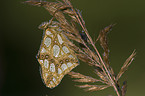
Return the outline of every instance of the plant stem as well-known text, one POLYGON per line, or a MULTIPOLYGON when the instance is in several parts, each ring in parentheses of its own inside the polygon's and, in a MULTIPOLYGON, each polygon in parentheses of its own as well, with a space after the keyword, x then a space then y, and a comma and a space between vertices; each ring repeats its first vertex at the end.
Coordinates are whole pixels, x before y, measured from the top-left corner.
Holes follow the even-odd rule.
POLYGON ((105 69, 107 73, 107 75, 108 75, 113 87, 114 87, 115 90, 117 95, 120 96, 120 95, 115 84, 115 83, 111 77, 107 68, 103 61, 101 56, 100 55, 100 54, 97 49, 92 40, 92 39, 88 33, 87 29, 85 28, 84 28, 83 24, 82 24, 80 19, 76 12, 71 5, 70 5, 72 8, 78 20, 78 21, 86 34, 91 43, 93 47, 97 53, 105 69))
POLYGON ((105 72, 107 72, 107 76, 109 76, 109 78, 113 87, 114 87, 114 89, 116 92, 117 96, 120 96, 119 92, 114 81, 111 76, 105 64, 104 63, 102 58, 96 47, 93 42, 92 38, 91 37, 88 33, 87 29, 83 26, 86 26, 82 24, 85 24, 81 22, 82 19, 83 21, 82 17, 79 18, 78 14, 76 12, 70 2, 67 0, 68 5, 71 7, 74 12, 75 15, 79 23, 83 29, 91 43, 93 47, 98 55, 98 57, 99 57, 101 62, 105 69, 105 72), (79 19, 81 18, 81 20, 79 19))

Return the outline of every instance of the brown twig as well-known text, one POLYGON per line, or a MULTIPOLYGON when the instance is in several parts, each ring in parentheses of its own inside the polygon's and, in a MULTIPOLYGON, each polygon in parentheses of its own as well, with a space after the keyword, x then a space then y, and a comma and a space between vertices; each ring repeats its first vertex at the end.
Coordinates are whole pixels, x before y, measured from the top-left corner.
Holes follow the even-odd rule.
POLYGON ((92 39, 88 33, 87 29, 84 27, 81 21, 82 20, 84 19, 79 20, 81 19, 80 18, 82 18, 81 16, 79 19, 79 17, 76 12, 75 10, 69 1, 68 2, 70 3, 68 3, 71 8, 72 8, 74 12, 76 17, 77 17, 78 21, 86 34, 91 43, 93 47, 97 53, 99 57, 99 59, 100 59, 102 64, 104 67, 106 72, 110 79, 112 83, 112 85, 114 88, 118 96, 120 96, 120 95, 117 88, 116 89, 115 83, 111 77, 111 75, 110 75, 108 70, 106 66, 103 61, 103 60, 100 55, 100 54, 97 49, 95 45, 94 44, 92 39))

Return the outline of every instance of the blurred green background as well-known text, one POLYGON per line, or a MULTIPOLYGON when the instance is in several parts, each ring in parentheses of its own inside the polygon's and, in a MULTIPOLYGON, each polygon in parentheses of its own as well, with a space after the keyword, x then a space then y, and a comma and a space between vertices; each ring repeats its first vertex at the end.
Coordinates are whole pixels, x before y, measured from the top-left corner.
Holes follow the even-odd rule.
MULTIPOLYGON (((51 17, 47 11, 43 8, 20 3, 26 0, 2 0, 0 8, 1 12, 0 41, 1 46, 0 49, 0 96, 53 96, 107 96, 111 94, 114 96, 116 96, 113 88, 109 88, 102 91, 92 92, 86 92, 83 90, 74 86, 75 83, 67 74, 63 79, 60 85, 53 89, 46 88, 41 79, 39 72, 39 64, 35 57, 39 48, 42 37, 42 30, 38 29, 39 24, 45 21, 48 21, 51 17)), ((129 68, 129 69, 122 77, 121 82, 126 79, 128 82, 128 88, 126 96, 145 96, 145 60, 145 1, 143 0, 71 0, 73 5, 77 8, 81 10, 88 29, 92 37, 93 38, 97 38, 99 31, 110 24, 115 23, 117 24, 109 34, 110 59, 111 65, 116 73, 117 73, 124 62, 132 52, 136 48, 137 54, 135 60, 129 68)), ((93 70, 85 64, 81 62, 81 64, 73 70, 86 75, 91 75, 91 73, 93 77, 97 77, 91 71, 93 70)))

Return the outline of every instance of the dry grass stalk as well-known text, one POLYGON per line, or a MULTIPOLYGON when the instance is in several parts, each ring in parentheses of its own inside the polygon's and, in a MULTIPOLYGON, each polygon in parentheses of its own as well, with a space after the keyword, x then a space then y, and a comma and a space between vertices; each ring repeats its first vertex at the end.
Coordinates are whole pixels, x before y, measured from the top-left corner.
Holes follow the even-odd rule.
POLYGON ((118 74, 116 78, 116 81, 118 81, 121 76, 122 76, 125 71, 127 71, 127 70, 129 66, 132 62, 134 59, 135 54, 136 56, 135 49, 133 52, 127 60, 126 60, 121 68, 121 69, 118 74))
POLYGON ((86 91, 95 91, 102 90, 109 87, 108 85, 90 85, 86 84, 84 85, 77 85, 78 87, 83 88, 89 88, 84 90, 86 91))
MULTIPOLYGON (((92 66, 94 66, 95 73, 101 78, 99 79, 97 79, 90 76, 86 76, 79 73, 74 72, 70 72, 69 75, 73 78, 77 78, 73 81, 77 82, 90 83, 90 82, 94 84, 92 85, 86 84, 82 85, 78 85, 78 87, 83 88, 88 88, 85 90, 90 91, 95 91, 102 90, 111 86, 113 87, 117 95, 118 96, 125 96, 125 95, 127 88, 127 83, 123 83, 122 90, 121 87, 118 81, 123 74, 127 69, 133 60, 136 53, 133 50, 133 52, 127 60, 126 60, 117 76, 115 76, 113 69, 110 65, 109 62, 109 52, 107 35, 114 25, 115 24, 112 24, 100 31, 100 33, 96 41, 94 43, 88 32, 84 21, 79 10, 75 9, 70 2, 71 1, 65 0, 62 1, 64 2, 56 1, 58 2, 34 1, 25 1, 25 3, 29 3, 29 4, 38 6, 43 7, 48 10, 48 11, 52 16, 58 20, 59 24, 64 32, 65 35, 70 39, 78 43, 77 45, 73 43, 70 41, 67 42, 69 45, 71 49, 73 49, 80 60, 87 63, 92 66), (98 39, 100 42, 100 46, 103 48, 104 52, 102 56, 101 58, 101 56, 95 45, 95 43, 97 43, 98 39), (83 31, 81 32, 77 29, 77 25, 80 25, 83 31), (97 85, 94 83, 99 82, 103 83, 101 85, 97 85), (71 18, 67 20, 66 16, 66 15, 71 18), (82 46, 77 46, 78 44, 82 46), (103 60, 102 58, 103 56, 103 60)), ((54 20, 52 18, 50 22, 54 20)))

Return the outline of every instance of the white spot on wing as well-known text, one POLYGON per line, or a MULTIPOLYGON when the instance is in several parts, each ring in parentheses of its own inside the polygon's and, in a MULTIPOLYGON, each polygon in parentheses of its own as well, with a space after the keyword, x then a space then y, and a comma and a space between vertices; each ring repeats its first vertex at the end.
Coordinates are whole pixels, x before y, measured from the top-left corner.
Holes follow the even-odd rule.
POLYGON ((62 72, 62 71, 59 67, 58 69, 58 74, 61 74, 62 72))
POLYGON ((48 75, 48 73, 45 73, 46 78, 48 75))
POLYGON ((71 55, 67 56, 70 58, 75 58, 71 55))
POLYGON ((58 57, 60 50, 60 49, 58 45, 54 45, 53 48, 53 56, 58 57))
POLYGON ((54 32, 57 32, 53 29, 50 29, 54 32))
POLYGON ((63 42, 63 41, 60 35, 59 34, 57 35, 59 43, 62 44, 63 42))
POLYGON ((51 38, 47 37, 47 39, 46 37, 44 43, 48 48, 50 46, 51 42, 51 38))
POLYGON ((69 53, 70 52, 66 46, 63 46, 62 48, 65 53, 69 53))
POLYGON ((77 63, 72 63, 75 65, 77 63))
POLYGON ((67 68, 66 64, 62 64, 61 67, 61 68, 63 71, 67 69, 67 68))
POLYGON ((43 63, 43 60, 38 61, 41 63, 43 63))
POLYGON ((56 25, 50 25, 52 26, 48 26, 51 27, 59 27, 56 25))
POLYGON ((61 55, 63 55, 64 54, 61 50, 61 55))
POLYGON ((50 31, 46 31, 46 34, 52 37, 53 37, 53 35, 50 31))
POLYGON ((53 62, 51 65, 50 63, 50 70, 51 72, 55 72, 55 66, 53 62))
POLYGON ((41 50, 41 53, 45 53, 46 51, 45 47, 44 49, 43 47, 41 50))
POLYGON ((49 64, 49 62, 46 58, 44 61, 44 67, 47 68, 48 68, 49 64))
POLYGON ((56 82, 56 78, 54 77, 53 76, 53 81, 56 82))
POLYGON ((54 82, 50 81, 50 84, 53 85, 53 83, 54 82))
POLYGON ((67 65, 69 67, 71 67, 73 64, 70 62, 68 62, 67 65))

